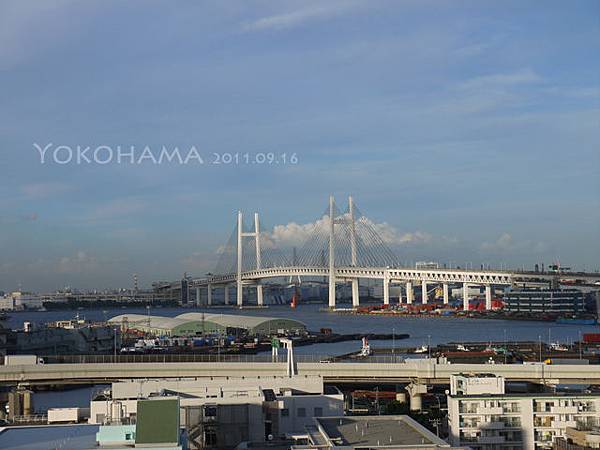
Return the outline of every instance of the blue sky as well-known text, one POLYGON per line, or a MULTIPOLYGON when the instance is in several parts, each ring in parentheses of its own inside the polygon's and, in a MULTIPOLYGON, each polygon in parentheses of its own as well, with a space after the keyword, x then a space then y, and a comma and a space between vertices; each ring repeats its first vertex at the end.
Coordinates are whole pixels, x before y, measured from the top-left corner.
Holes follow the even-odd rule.
POLYGON ((184 272, 201 275, 216 265, 215 249, 231 235, 237 209, 260 212, 265 226, 280 225, 281 240, 296 239, 303 226, 319 218, 331 193, 342 207, 348 194, 374 222, 403 260, 437 259, 441 262, 528 265, 559 259, 562 264, 588 269, 600 268, 600 3, 596 1, 301 1, 156 2, 68 1, 29 2, 1 0, 0 11, 0 289, 50 290, 66 285, 84 288, 132 285, 132 274, 138 272, 141 284, 178 277, 184 272), (206 164, 42 164, 34 145, 136 147, 198 149, 206 164), (298 164, 211 165, 212 153, 296 153, 298 164))

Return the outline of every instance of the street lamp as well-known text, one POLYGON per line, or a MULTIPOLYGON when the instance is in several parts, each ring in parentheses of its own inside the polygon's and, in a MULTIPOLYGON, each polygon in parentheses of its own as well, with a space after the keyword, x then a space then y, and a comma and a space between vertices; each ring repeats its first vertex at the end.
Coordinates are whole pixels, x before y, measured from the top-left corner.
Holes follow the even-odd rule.
POLYGON ((395 328, 392 328, 392 350, 393 362, 395 362, 395 328))
POLYGON ((428 356, 430 360, 431 357, 431 335, 428 335, 428 356))
POLYGON ((506 329, 503 330, 504 334, 504 364, 508 363, 507 362, 507 336, 506 329))

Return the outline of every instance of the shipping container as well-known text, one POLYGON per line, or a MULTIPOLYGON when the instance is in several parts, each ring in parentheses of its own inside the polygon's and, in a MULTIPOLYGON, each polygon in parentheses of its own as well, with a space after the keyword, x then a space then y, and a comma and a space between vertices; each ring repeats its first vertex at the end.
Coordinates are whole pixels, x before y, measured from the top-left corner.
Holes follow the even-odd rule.
POLYGON ((583 336, 583 342, 586 343, 600 343, 600 333, 584 333, 583 336))

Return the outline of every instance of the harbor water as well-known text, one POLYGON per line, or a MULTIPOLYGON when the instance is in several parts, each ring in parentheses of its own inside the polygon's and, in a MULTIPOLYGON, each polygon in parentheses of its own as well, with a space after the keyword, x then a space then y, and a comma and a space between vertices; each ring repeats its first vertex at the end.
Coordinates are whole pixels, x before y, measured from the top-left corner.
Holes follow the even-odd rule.
MULTIPOLYGON (((310 331, 318 331, 322 328, 330 328, 334 333, 343 334, 395 333, 400 334, 409 334, 410 338, 398 341, 398 346, 419 346, 430 343, 433 345, 451 342, 494 342, 536 341, 570 343, 579 340, 583 333, 598 332, 598 325, 559 324, 552 322, 484 319, 453 317, 418 317, 374 315, 359 315, 321 311, 322 305, 300 305, 295 309, 282 305, 271 306, 259 309, 241 309, 230 307, 192 308, 135 308, 91 309, 76 311, 43 311, 11 312, 3 326, 11 328, 22 328, 23 322, 28 321, 35 325, 60 320, 73 319, 77 313, 81 318, 93 321, 104 321, 121 314, 147 314, 170 317, 192 311, 210 314, 227 314, 280 317, 292 318, 304 322, 310 331)), ((357 350, 358 342, 351 341, 331 344, 319 344, 297 348, 297 352, 304 354, 339 354, 357 350)), ((392 346, 391 342, 380 343, 374 342, 373 346, 392 346)))

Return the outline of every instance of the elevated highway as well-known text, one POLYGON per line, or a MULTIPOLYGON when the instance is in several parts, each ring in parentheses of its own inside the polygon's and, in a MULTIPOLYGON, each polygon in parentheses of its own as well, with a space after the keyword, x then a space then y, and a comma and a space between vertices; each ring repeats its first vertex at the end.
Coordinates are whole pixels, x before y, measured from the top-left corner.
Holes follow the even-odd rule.
MULTIPOLYGON (((543 384, 571 383, 600 384, 600 366, 586 365, 504 364, 438 364, 431 359, 418 362, 390 363, 297 363, 298 376, 322 376, 326 382, 334 383, 379 382, 402 383, 416 380, 428 384, 444 384, 449 382, 450 375, 460 373, 491 373, 501 375, 511 381, 526 381, 543 384)), ((0 366, 0 385, 60 385, 111 382, 119 380, 161 378, 184 378, 237 377, 241 374, 252 377, 286 376, 286 363, 256 362, 203 362, 199 363, 121 363, 59 364, 0 366)))

